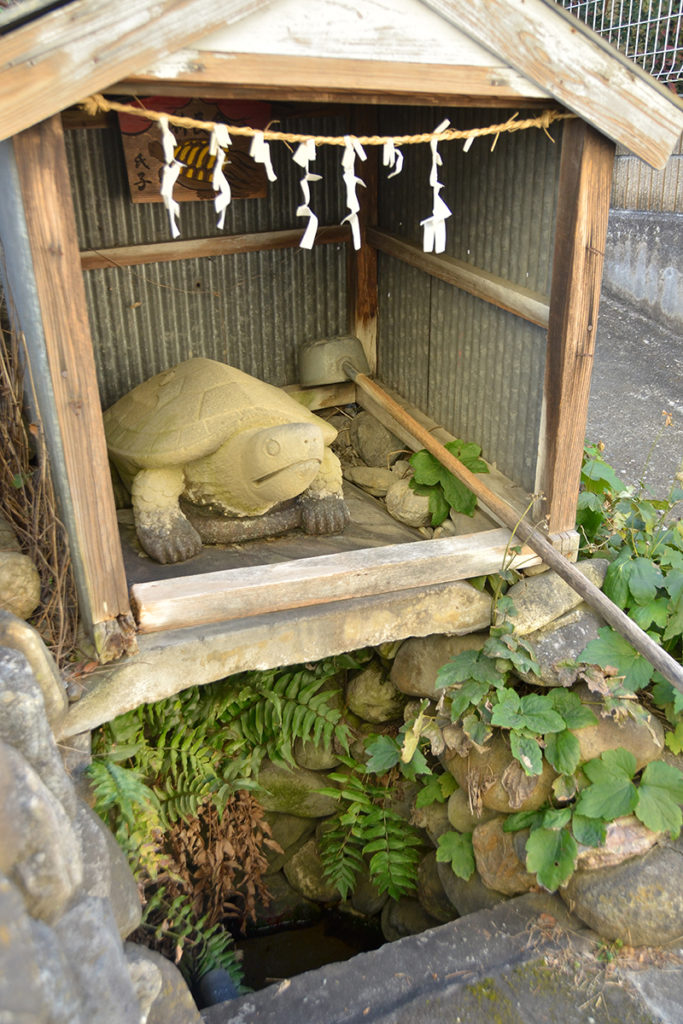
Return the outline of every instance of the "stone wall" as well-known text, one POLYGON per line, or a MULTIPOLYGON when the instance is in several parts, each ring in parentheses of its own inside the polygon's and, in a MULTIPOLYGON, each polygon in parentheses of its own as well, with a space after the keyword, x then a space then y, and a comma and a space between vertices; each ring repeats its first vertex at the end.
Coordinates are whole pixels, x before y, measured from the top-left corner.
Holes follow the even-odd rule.
POLYGON ((118 844, 82 796, 64 766, 53 735, 67 709, 64 688, 56 667, 34 629, 7 612, 0 610, 0 1019, 3 1024, 187 1024, 202 1020, 178 970, 164 958, 126 940, 140 922, 141 910, 135 881, 118 844))

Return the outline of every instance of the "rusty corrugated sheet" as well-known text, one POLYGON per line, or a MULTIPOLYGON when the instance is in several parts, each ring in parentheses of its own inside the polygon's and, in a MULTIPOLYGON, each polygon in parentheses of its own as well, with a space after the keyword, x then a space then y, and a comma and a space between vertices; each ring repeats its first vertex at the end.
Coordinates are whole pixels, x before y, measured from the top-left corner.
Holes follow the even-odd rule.
MULTIPOLYGON (((100 389, 104 408, 147 377, 187 357, 200 354, 224 360, 279 386, 297 380, 296 353, 301 342, 330 334, 344 333, 347 329, 346 246, 325 244, 308 253, 300 248, 91 271, 84 274, 100 389)), ((132 204, 128 188, 118 132, 115 126, 102 130, 79 130, 66 133, 80 243, 84 250, 170 240, 167 214, 161 204, 132 204)), ((224 227, 227 234, 305 227, 305 220, 296 218, 301 170, 293 164, 285 147, 272 148, 278 181, 270 185, 267 199, 233 201, 224 227)), ((337 223, 344 214, 338 167, 341 150, 321 149, 316 168, 324 179, 312 186, 312 204, 322 223, 337 223)), ((218 236, 212 202, 181 203, 180 224, 183 238, 218 236)), ((335 118, 318 123, 292 124, 290 129, 330 133, 338 129, 335 118)))
MULTIPOLYGON (((380 308, 379 331, 380 374, 455 434, 480 444, 487 458, 527 490, 534 490, 545 364, 545 334, 544 330, 383 255, 380 260, 380 308)), ((560 148, 534 129, 514 134, 501 134, 492 153, 492 139, 477 139, 466 154, 459 141, 440 145, 442 194, 454 214, 447 222, 447 253, 522 286, 549 293, 560 148)), ((431 213, 431 191, 428 181, 431 159, 428 146, 407 147, 403 174, 381 185, 380 226, 421 244, 420 221, 431 213)), ((506 121, 510 111, 480 110, 432 111, 427 125, 424 110, 384 110, 381 133, 415 133, 433 128, 447 115, 455 128, 466 128, 506 121)), ((553 125, 552 134, 559 140, 561 128, 553 125)))

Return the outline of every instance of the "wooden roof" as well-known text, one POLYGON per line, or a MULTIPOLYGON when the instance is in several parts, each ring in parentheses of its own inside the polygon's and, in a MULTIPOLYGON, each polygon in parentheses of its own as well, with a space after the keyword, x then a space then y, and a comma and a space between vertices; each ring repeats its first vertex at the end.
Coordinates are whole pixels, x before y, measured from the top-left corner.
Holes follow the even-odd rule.
POLYGON ((456 101, 458 89, 495 100, 497 88, 504 97, 550 97, 654 167, 663 167, 683 129, 683 102, 551 0, 397 0, 389 6, 379 0, 310 0, 302 6, 311 29, 304 44, 292 32, 275 55, 263 26, 287 19, 293 0, 107 0, 74 0, 0 36, 0 140, 16 133, 97 91, 109 90, 126 79, 147 80, 150 88, 165 76, 189 88, 201 78, 233 88, 248 73, 277 89, 278 79, 294 86, 301 77, 301 94, 315 90, 315 80, 326 81, 328 88, 360 96, 382 90, 377 83, 399 65, 404 87, 437 99, 432 62, 408 46, 412 38, 420 35, 406 28, 439 17, 444 25, 444 40, 459 32, 464 45, 442 43, 443 80, 453 83, 447 93, 456 101), (398 44, 349 62, 329 50, 320 58, 321 37, 333 14, 344 12, 359 25, 383 11, 384 37, 398 44), (255 52, 243 53, 245 30, 254 25, 255 52), (219 52, 210 35, 221 29, 219 52), (400 44, 403 38, 408 49, 408 61, 400 44), (366 71, 370 87, 362 88, 366 71))

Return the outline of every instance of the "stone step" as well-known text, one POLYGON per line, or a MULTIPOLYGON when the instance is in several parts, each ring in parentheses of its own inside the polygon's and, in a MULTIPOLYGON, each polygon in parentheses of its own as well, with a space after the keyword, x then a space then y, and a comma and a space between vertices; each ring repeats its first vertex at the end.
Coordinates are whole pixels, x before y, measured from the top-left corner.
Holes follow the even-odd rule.
POLYGON ((201 1012, 205 1024, 463 1024, 615 1024, 681 1024, 683 1010, 683 950, 618 950, 603 943, 570 914, 559 898, 544 894, 527 894, 497 906, 386 945, 375 951, 304 974, 201 1012))

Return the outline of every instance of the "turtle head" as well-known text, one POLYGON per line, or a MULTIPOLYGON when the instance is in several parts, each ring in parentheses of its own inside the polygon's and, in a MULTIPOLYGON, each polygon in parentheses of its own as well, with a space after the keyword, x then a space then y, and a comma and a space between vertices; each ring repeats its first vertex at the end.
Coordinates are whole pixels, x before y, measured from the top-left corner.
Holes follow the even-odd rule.
POLYGON ((239 515, 259 515, 276 504, 301 494, 318 475, 325 448, 322 431, 315 423, 293 422, 284 424, 243 430, 230 438, 212 455, 193 464, 186 472, 190 480, 190 495, 201 489, 205 495, 202 499, 239 515))

